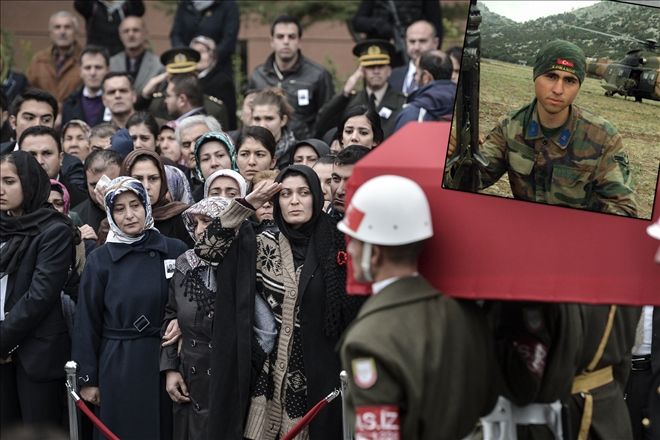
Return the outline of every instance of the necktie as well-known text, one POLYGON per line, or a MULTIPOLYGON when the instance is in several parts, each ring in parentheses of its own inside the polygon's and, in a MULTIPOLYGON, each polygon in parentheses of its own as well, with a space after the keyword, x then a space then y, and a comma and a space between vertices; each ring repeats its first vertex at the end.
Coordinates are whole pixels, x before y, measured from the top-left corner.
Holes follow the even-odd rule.
POLYGON ((372 110, 376 111, 376 98, 374 93, 371 93, 369 96, 369 106, 372 110))

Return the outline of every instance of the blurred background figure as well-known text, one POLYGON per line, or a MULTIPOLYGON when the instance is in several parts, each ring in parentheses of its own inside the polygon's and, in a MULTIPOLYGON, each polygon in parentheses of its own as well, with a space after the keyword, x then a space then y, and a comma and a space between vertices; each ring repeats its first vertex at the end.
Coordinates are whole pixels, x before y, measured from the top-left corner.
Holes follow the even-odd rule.
POLYGON ((144 15, 145 8, 142 0, 74 0, 74 6, 76 11, 84 17, 86 22, 87 40, 87 44, 92 44, 106 47, 111 56, 116 54, 122 50, 122 43, 120 39, 118 31, 120 24, 125 17, 130 16, 135 16, 140 17, 144 15))

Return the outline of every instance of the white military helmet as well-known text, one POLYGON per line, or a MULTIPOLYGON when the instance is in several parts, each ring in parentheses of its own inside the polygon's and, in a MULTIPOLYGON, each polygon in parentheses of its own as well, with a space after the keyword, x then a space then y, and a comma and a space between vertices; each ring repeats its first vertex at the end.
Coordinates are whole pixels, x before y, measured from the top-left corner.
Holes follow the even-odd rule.
POLYGON ((652 237, 658 240, 660 240, 660 216, 654 223, 647 227, 647 233, 652 237))
POLYGON ((395 246, 413 243, 429 238, 433 235, 433 230, 429 203, 423 190, 415 181, 401 176, 393 175, 384 175, 370 179, 357 189, 346 211, 345 217, 338 225, 339 230, 351 237, 366 243, 387 246, 395 246))

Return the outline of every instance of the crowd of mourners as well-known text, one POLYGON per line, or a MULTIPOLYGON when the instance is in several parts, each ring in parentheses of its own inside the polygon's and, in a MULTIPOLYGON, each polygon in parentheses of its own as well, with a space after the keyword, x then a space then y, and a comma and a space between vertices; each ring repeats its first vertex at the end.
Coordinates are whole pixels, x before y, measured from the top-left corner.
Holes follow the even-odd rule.
MULTIPOLYGON (((353 47, 358 66, 339 91, 327 69, 305 56, 300 48, 303 30, 297 17, 281 15, 270 26, 271 55, 251 73, 245 86, 236 88, 232 65, 240 24, 238 5, 232 1, 179 1, 171 30, 171 48, 159 56, 149 48, 144 1, 75 0, 75 12, 63 11, 51 15, 48 25, 51 44, 36 53, 24 75, 13 70, 8 50, 3 51, 1 70, 0 247, 0 421, 2 430, 18 424, 66 427, 64 363, 76 360, 78 392, 110 429, 122 439, 281 438, 320 400, 338 386, 340 367, 336 344, 363 301, 345 293, 346 265, 345 238, 335 227, 345 211, 346 184, 356 163, 409 121, 447 120, 452 112, 461 50, 440 51, 442 28, 438 1, 399 2, 406 47, 396 47, 389 41, 394 29, 368 1, 362 3, 352 25, 367 36, 353 47), (86 23, 86 45, 80 45, 80 22, 86 23), (236 89, 243 90, 237 109, 236 89)), ((340 404, 332 404, 304 431, 312 438, 340 438, 342 422, 340 404)), ((83 439, 99 435, 83 422, 83 439)))

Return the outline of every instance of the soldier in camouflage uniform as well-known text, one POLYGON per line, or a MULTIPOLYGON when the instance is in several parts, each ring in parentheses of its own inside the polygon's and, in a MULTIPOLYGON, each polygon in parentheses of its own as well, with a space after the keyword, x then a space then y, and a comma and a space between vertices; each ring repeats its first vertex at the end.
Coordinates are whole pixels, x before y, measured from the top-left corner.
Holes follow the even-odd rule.
MULTIPOLYGON (((585 77, 585 56, 581 49, 569 42, 556 40, 543 47, 537 55, 533 71, 536 97, 531 103, 506 115, 489 134, 480 148, 480 152, 489 162, 486 167, 481 167, 481 188, 485 188, 496 182, 507 171, 514 198, 636 217, 637 210, 635 196, 630 184, 631 179, 628 158, 617 130, 610 122, 572 104, 585 77)), ((450 145, 449 154, 453 154, 453 145, 450 145)))

